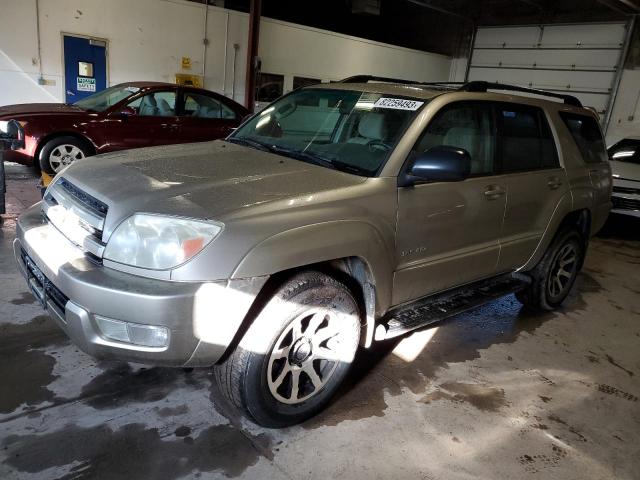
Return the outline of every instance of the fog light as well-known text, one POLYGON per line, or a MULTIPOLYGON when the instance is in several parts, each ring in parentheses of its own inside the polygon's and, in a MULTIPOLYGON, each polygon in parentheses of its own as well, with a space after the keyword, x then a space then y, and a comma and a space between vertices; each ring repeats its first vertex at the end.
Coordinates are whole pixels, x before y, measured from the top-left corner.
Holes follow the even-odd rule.
POLYGON ((107 318, 98 316, 94 316, 102 334, 109 339, 147 347, 164 347, 168 345, 169 335, 169 331, 166 327, 149 325, 136 324, 107 318))

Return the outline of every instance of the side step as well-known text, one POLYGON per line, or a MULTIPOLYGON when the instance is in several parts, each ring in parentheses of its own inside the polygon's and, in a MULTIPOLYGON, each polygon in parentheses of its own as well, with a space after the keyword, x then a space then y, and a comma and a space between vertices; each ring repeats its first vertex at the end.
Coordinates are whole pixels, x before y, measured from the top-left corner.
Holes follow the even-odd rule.
POLYGON ((459 288, 431 296, 422 298, 416 301, 391 310, 387 315, 386 319, 376 328, 375 337, 376 341, 391 339, 482 305, 502 296, 522 290, 530 284, 531 280, 529 276, 517 273, 511 273, 463 286, 459 288))

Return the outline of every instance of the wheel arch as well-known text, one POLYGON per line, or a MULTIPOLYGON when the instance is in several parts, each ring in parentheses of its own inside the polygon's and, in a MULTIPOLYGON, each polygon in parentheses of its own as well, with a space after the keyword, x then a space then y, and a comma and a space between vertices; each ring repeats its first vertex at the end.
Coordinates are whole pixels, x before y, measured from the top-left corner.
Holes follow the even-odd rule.
POLYGON ((34 162, 39 162, 41 152, 45 145, 50 141, 56 138, 61 137, 67 136, 74 137, 90 146, 91 148, 91 155, 96 155, 97 149, 93 141, 87 136, 83 134, 73 131, 56 131, 40 138, 36 147, 34 154, 34 162))

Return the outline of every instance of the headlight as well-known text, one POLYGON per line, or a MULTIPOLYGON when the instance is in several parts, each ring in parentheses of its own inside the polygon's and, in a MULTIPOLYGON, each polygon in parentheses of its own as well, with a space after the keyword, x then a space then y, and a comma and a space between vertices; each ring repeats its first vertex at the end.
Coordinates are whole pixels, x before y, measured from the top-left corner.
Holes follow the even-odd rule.
POLYGON ((104 258, 116 262, 137 267, 159 270, 166 270, 182 264, 197 254, 221 232, 223 224, 149 214, 134 214, 118 226, 108 241, 104 254, 104 258))

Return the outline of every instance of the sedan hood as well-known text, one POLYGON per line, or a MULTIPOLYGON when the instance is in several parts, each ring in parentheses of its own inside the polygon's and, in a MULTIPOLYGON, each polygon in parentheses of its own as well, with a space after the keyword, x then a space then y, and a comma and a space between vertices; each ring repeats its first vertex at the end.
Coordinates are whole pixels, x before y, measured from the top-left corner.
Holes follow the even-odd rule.
POLYGON ((610 163, 612 170, 612 175, 615 180, 617 178, 629 180, 640 181, 640 164, 633 163, 629 162, 611 161, 610 163))
POLYGON ((94 157, 75 163, 62 173, 63 177, 81 189, 106 203, 110 208, 104 233, 128 215, 137 212, 145 212, 222 220, 230 213, 271 202, 326 190, 347 187, 364 182, 365 178, 310 164, 250 148, 220 141, 132 150, 94 157))
POLYGON ((20 104, 4 106, 0 107, 0 117, 10 118, 19 117, 25 115, 60 114, 71 113, 75 114, 84 112, 84 110, 76 106, 58 103, 30 103, 28 104, 20 104))

